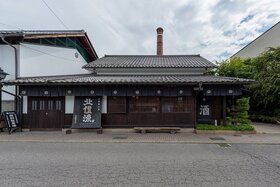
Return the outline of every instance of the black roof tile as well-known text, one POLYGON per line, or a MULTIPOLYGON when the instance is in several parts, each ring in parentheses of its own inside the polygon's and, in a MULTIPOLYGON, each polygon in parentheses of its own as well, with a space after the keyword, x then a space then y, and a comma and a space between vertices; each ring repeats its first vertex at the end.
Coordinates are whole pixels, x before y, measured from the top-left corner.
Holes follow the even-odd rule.
POLYGON ((165 55, 161 56, 155 55, 105 55, 105 56, 90 63, 82 67, 85 68, 194 68, 198 67, 211 68, 216 67, 214 64, 199 55, 165 55))
POLYGON ((243 84, 253 82, 253 80, 249 79, 236 78, 230 77, 208 76, 149 76, 95 76, 91 74, 86 75, 64 76, 42 77, 24 78, 13 80, 6 80, 1 82, 5 85, 21 85, 44 84, 44 85, 49 84, 105 84, 193 84, 197 83, 218 84, 243 84))

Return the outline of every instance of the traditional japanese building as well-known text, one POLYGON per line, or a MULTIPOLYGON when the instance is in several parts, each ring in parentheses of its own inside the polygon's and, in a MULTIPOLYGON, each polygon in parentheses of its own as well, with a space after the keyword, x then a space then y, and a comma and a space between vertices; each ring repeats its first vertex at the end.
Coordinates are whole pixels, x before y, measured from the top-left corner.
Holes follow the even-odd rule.
POLYGON ((108 55, 86 64, 82 68, 87 70, 91 73, 76 75, 42 76, 38 77, 27 77, 3 81, 3 85, 15 85, 19 87, 19 94, 22 98, 23 103, 22 116, 22 128, 34 130, 71 128, 117 128, 145 126, 194 127, 198 123, 212 123, 223 124, 226 120, 226 109, 234 100, 242 95, 242 85, 250 83, 252 80, 237 78, 213 76, 207 73, 211 68, 215 68, 214 64, 199 55, 163 55, 163 28, 157 28, 157 55, 108 55))

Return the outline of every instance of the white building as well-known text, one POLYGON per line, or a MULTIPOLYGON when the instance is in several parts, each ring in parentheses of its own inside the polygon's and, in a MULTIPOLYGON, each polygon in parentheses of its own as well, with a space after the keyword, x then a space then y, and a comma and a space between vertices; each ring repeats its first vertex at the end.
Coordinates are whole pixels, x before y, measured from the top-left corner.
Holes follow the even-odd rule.
MULTIPOLYGON (((60 31, 48 30, 40 31, 0 31, 0 66, 8 75, 5 80, 9 80, 27 77, 46 76, 85 74, 89 72, 81 67, 89 62, 97 59, 98 57, 85 31, 83 30, 74 30, 60 31)), ((14 96, 2 92, 2 111, 15 110, 14 96)), ((17 88, 14 86, 5 87, 4 85, 3 90, 7 91, 13 94, 18 94, 17 88)))
POLYGON ((254 40, 237 52, 233 55, 230 57, 232 58, 236 57, 245 58, 257 57, 258 56, 262 53, 266 51, 268 49, 272 47, 279 47, 280 45, 280 22, 277 23, 269 29, 254 40))

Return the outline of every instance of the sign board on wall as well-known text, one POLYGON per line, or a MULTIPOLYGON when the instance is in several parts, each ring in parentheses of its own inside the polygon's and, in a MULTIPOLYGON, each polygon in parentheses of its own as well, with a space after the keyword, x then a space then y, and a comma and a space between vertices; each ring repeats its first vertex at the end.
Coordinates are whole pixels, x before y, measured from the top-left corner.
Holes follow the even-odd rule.
POLYGON ((198 118, 198 122, 205 123, 203 122, 207 123, 211 123, 212 113, 212 100, 208 97, 198 97, 198 102, 197 100, 198 104, 197 108, 198 112, 197 110, 198 118))
POLYGON ((72 128, 101 128, 101 113, 102 101, 102 97, 75 97, 74 108, 74 112, 72 122, 72 128))

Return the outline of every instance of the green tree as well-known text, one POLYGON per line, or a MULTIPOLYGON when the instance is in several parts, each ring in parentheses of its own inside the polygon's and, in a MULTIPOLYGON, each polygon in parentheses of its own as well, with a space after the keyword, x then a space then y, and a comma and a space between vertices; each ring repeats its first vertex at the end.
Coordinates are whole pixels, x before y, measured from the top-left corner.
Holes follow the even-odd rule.
POLYGON ((216 74, 220 76, 234 77, 245 78, 253 78, 252 70, 253 68, 251 64, 251 59, 246 59, 246 60, 239 58, 235 58, 231 60, 229 61, 231 62, 225 61, 223 61, 216 70, 215 73, 216 74))
POLYGON ((280 117, 280 48, 272 48, 267 51, 259 56, 255 58, 250 58, 246 59, 236 58, 230 60, 226 62, 222 62, 214 72, 216 75, 223 76, 245 78, 254 79, 255 82, 245 87, 251 92, 251 97, 250 102, 251 108, 250 113, 255 113, 272 116, 276 116, 280 117))
POLYGON ((249 86, 249 87, 252 92, 252 99, 254 100, 255 108, 268 114, 276 116, 280 116, 280 113, 276 114, 280 107, 280 48, 272 48, 262 55, 256 58, 252 59, 252 63, 254 67, 254 75, 255 83, 249 86))

